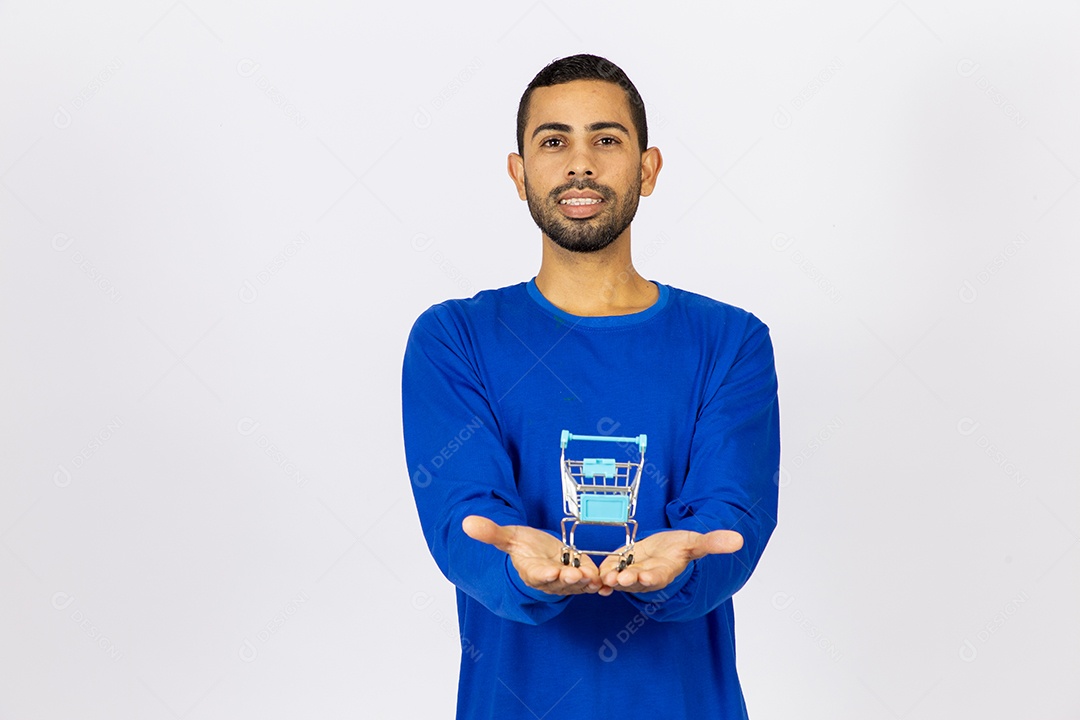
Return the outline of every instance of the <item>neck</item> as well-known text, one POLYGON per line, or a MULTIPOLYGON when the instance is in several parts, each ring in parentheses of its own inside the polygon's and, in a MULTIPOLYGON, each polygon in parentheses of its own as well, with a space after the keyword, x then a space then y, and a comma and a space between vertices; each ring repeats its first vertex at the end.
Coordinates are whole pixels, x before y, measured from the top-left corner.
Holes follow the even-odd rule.
POLYGON ((642 311, 656 302, 659 296, 658 288, 638 274, 632 263, 630 248, 630 227, 605 249, 591 253, 575 253, 560 247, 544 235, 541 267, 536 277, 536 286, 550 303, 571 314, 581 316, 600 316, 623 315, 642 311))

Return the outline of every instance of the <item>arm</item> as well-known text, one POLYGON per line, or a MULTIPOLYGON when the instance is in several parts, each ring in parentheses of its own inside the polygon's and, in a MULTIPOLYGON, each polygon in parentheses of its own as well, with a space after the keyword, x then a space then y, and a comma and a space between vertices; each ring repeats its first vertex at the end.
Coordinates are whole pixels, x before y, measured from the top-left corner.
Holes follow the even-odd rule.
POLYGON ((775 480, 779 465, 779 415, 773 351, 767 327, 751 316, 746 336, 728 372, 701 408, 693 434, 689 470, 679 496, 667 505, 666 512, 672 531, 659 532, 639 542, 645 552, 667 557, 660 563, 636 563, 617 575, 602 564, 601 571, 606 584, 627 592, 626 598, 639 609, 649 608, 653 620, 678 621, 699 618, 719 606, 743 586, 755 568, 776 525, 778 486, 775 480))
MULTIPOLYGON (((501 534, 480 519, 484 517, 500 526, 518 527, 527 525, 526 511, 516 489, 511 461, 502 444, 499 426, 472 360, 468 343, 445 307, 435 306, 419 317, 410 333, 403 363, 402 386, 402 415, 406 457, 419 516, 426 541, 439 568, 452 583, 500 617, 535 625, 559 614, 570 599, 560 592, 547 592, 529 586, 518 572, 515 556, 535 552, 535 544, 520 540, 540 531, 523 528, 520 532, 508 531, 517 538, 517 554, 510 554, 501 534), (471 537, 464 532, 463 521, 472 515, 482 516, 467 523, 471 537)), ((567 580, 577 583, 581 571, 567 567, 567 580)), ((562 545, 548 534, 542 534, 552 542, 562 545)))

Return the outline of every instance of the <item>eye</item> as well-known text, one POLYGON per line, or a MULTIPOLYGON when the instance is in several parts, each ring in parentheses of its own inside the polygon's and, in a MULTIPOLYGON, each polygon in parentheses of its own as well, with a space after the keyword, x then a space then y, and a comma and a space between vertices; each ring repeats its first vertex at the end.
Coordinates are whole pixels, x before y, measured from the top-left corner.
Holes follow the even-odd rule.
POLYGON ((555 137, 551 137, 544 140, 540 143, 541 147, 554 147, 556 146, 548 143, 560 143, 563 141, 559 138, 555 137))
POLYGON ((614 137, 607 136, 600 139, 599 142, 604 145, 609 146, 619 144, 620 141, 614 137))

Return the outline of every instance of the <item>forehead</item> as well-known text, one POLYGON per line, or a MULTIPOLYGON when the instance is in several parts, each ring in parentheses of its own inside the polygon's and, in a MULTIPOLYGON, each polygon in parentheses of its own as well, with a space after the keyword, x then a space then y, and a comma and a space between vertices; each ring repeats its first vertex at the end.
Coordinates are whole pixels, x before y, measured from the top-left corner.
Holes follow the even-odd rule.
POLYGON ((629 105, 625 90, 617 84, 599 80, 576 80, 553 86, 535 88, 530 99, 527 132, 544 123, 565 123, 577 130, 591 123, 601 121, 619 121, 634 133, 629 105))

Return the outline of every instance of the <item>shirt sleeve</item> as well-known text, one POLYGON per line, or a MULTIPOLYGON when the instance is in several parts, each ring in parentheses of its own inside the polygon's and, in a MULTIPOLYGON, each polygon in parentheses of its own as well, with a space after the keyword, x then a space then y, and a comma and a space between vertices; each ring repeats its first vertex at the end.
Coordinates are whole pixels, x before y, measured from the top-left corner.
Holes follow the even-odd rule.
POLYGON ((420 316, 412 328, 405 351, 402 376, 402 418, 406 459, 412 482, 413 493, 425 539, 440 570, 458 588, 502 618, 536 625, 561 613, 571 597, 548 594, 525 585, 505 552, 467 536, 461 528, 462 520, 469 515, 481 515, 501 525, 528 525, 525 509, 517 490, 511 461, 502 443, 498 422, 471 356, 471 344, 446 307, 437 304, 420 316))
POLYGON ((742 343, 728 371, 700 409, 693 433, 688 474, 679 496, 667 505, 666 512, 671 528, 705 533, 719 528, 741 532, 745 544, 737 553, 706 556, 694 561, 668 587, 645 593, 627 594, 627 599, 640 609, 648 609, 652 618, 661 621, 682 621, 702 617, 726 601, 746 583, 757 564, 776 525, 780 447, 777 383, 772 345, 767 327, 751 315, 742 343))

